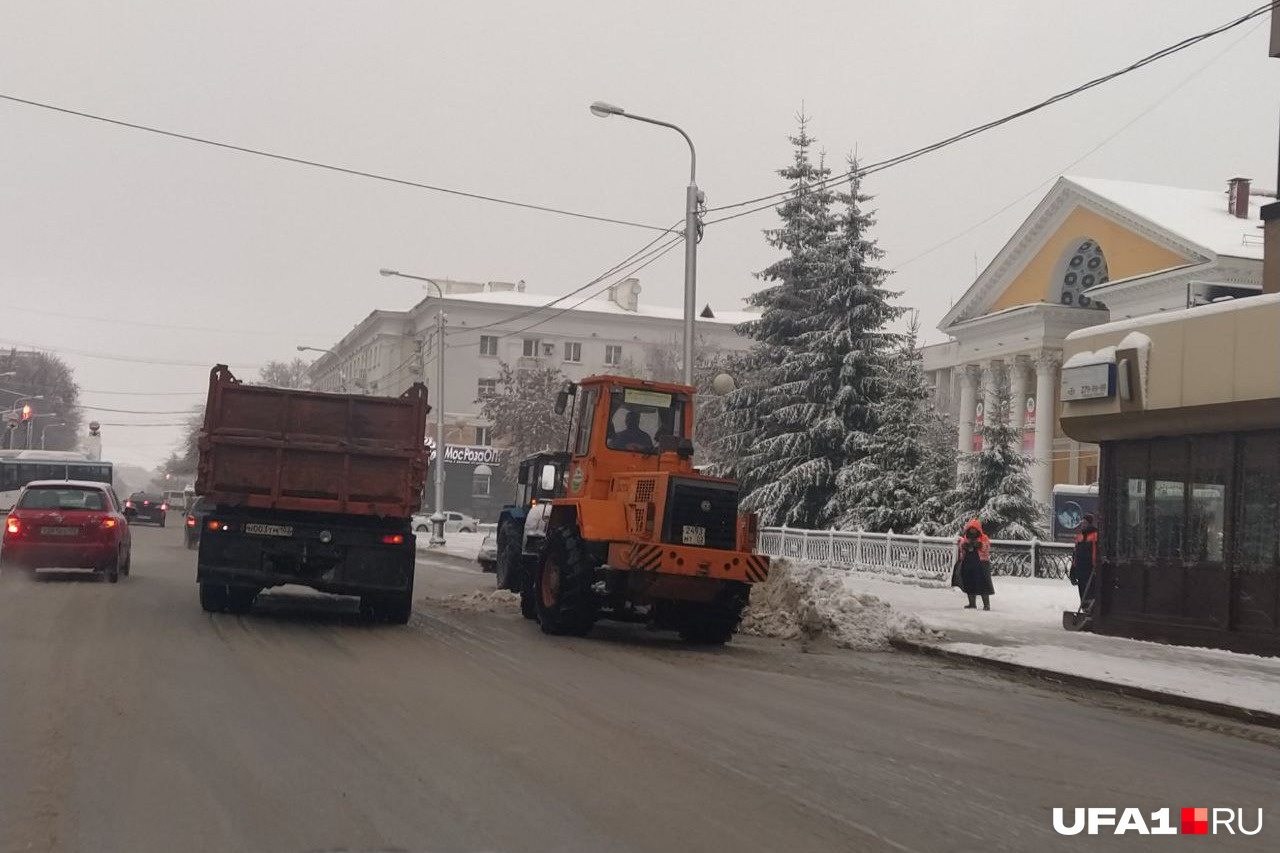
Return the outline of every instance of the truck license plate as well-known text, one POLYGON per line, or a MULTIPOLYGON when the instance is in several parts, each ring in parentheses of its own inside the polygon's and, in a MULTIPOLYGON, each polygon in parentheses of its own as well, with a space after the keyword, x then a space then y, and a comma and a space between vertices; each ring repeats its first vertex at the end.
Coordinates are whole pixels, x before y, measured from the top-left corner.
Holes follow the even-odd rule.
POLYGON ((244 525, 244 532, 248 534, 281 537, 291 537, 294 529, 290 526, 249 523, 244 525))
POLYGON ((705 528, 701 526, 684 525, 682 538, 683 544, 701 546, 705 545, 705 528))
POLYGON ((57 536, 62 537, 75 536, 80 533, 80 527, 41 526, 40 531, 41 535, 46 536, 57 536))

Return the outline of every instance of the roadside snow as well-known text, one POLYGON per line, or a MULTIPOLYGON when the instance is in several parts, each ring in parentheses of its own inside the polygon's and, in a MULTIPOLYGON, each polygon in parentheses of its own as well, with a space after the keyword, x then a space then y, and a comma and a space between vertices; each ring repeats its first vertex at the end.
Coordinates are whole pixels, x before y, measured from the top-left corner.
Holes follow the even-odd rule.
POLYGON ((850 592, 844 585, 839 572, 814 566, 797 566, 784 560, 774 560, 766 583, 753 587, 750 601, 739 628, 740 633, 758 636, 800 640, 806 644, 829 643, 839 648, 865 650, 887 649, 892 638, 903 637, 921 642, 941 640, 942 634, 927 629, 916 617, 896 611, 888 602, 871 595, 850 592))
POLYGON ((416 533, 416 546, 419 551, 431 553, 441 553, 471 560, 475 560, 485 533, 446 533, 445 537, 446 543, 443 547, 429 545, 430 533, 416 533))
POLYGON ((504 590, 473 590, 466 593, 453 595, 438 599, 431 599, 435 603, 452 610, 480 613, 494 613, 519 612, 520 598, 519 594, 504 590))
POLYGON ((930 641, 944 650, 1163 692, 1280 714, 1280 659, 1067 631, 1061 627, 1061 613, 1078 607, 1078 593, 1067 581, 996 576, 991 611, 964 609, 965 597, 955 588, 937 589, 886 581, 853 572, 842 577, 845 588, 851 595, 871 595, 886 601, 899 611, 915 614, 927 628, 945 630, 951 641, 930 641))

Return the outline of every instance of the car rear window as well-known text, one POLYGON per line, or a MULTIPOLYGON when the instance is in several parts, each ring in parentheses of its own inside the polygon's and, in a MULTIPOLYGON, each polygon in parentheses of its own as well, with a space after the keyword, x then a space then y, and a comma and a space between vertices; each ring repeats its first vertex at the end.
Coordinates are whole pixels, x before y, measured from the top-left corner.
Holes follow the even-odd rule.
POLYGON ((38 487, 26 490, 18 502, 17 507, 21 509, 46 509, 91 510, 102 511, 105 507, 104 493, 100 490, 69 487, 38 487))

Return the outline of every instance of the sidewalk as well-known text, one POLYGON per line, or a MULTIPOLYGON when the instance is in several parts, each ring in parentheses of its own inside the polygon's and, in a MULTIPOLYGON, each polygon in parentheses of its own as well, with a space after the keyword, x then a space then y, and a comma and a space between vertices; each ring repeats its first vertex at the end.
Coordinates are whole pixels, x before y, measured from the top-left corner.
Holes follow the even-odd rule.
POLYGON ((482 531, 477 533, 445 533, 445 545, 441 547, 429 545, 430 533, 418 533, 416 543, 418 552, 425 554, 434 554, 471 562, 475 561, 482 541, 486 533, 482 531))
POLYGON ((996 577, 991 611, 962 609, 966 599, 956 588, 938 589, 893 582, 860 573, 848 573, 843 580, 850 592, 873 595, 886 601, 896 609, 917 615, 927 626, 945 632, 946 640, 925 645, 907 644, 922 651, 933 651, 1042 675, 1099 682, 1181 704, 1227 705, 1242 712, 1233 716, 1246 719, 1249 711, 1276 716, 1273 724, 1280 724, 1280 659, 1065 631, 1061 626, 1061 612, 1078 607, 1076 588, 1062 580, 996 577))

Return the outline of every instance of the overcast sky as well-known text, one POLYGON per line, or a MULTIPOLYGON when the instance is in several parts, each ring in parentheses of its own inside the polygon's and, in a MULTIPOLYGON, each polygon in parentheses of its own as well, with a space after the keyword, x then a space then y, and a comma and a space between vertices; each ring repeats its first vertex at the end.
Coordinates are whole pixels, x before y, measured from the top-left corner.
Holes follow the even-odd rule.
MULTIPOLYGON (((699 179, 711 207, 778 190, 800 106, 812 117, 811 130, 834 163, 855 149, 866 162, 906 151, 1033 102, 1254 8, 1261 0, 1043 0, 763 2, 327 2, 323 0, 0 3, 0 92, 243 145, 480 193, 663 225, 681 217, 688 155, 680 137, 663 129, 587 113, 597 98, 683 125, 699 147, 699 179)), ((294 357, 296 344, 330 345, 373 308, 406 308, 421 297, 413 284, 377 276, 378 267, 473 280, 525 280, 530 290, 559 296, 591 279, 650 240, 651 232, 525 211, 271 161, 0 101, 0 340, 58 351, 74 368, 88 405, 161 413, 183 410, 201 399, 208 368, 159 362, 232 363, 247 378, 264 360, 294 357)), ((1061 105, 869 179, 893 283, 930 331, 1061 172, 1214 189, 1236 174, 1275 187, 1279 62, 1267 60, 1265 17, 1061 105)), ((773 256, 759 232, 777 221, 767 212, 708 228, 699 253, 699 302, 735 309, 773 256)), ((156 464, 172 448, 177 428, 106 427, 105 455, 123 463, 156 464)), ((680 305, 682 261, 676 250, 640 274, 645 302, 680 305)), ((91 411, 101 421, 169 423, 179 418, 91 411)))

